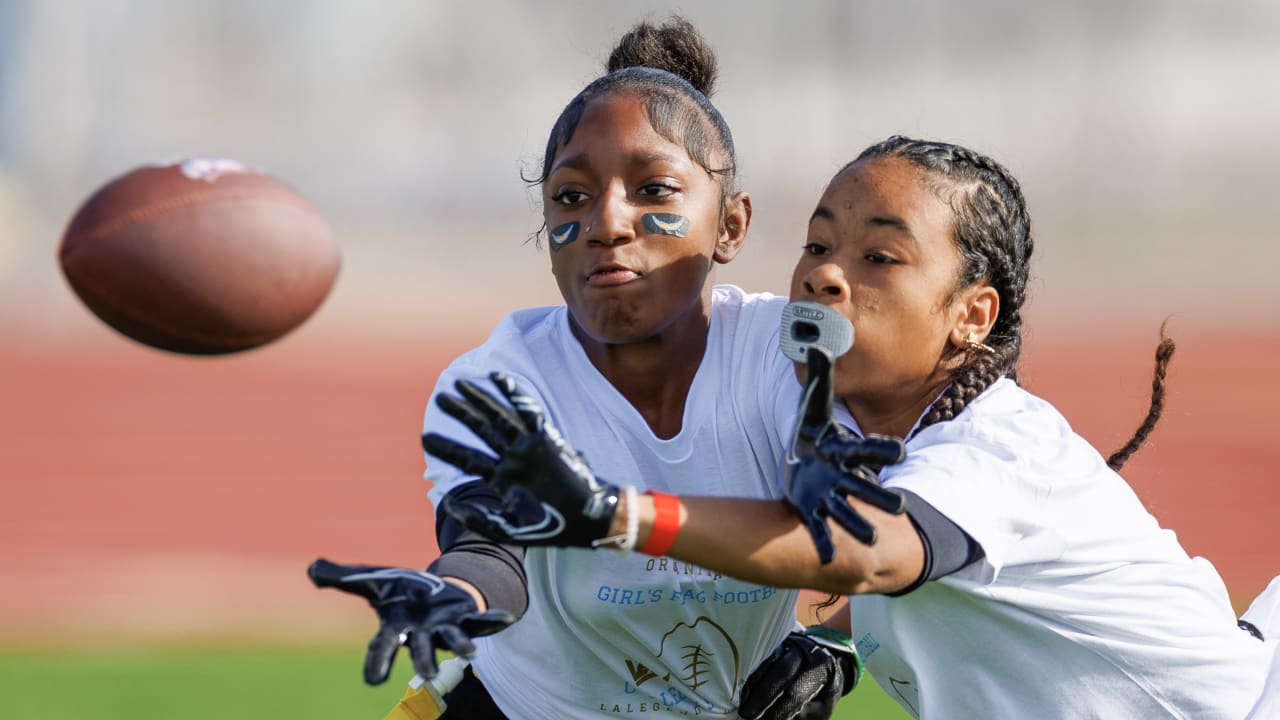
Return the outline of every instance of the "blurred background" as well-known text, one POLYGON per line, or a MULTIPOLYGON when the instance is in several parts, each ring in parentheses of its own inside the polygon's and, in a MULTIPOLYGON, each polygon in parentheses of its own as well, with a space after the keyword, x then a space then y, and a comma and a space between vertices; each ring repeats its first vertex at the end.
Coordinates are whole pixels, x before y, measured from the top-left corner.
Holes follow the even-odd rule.
POLYGON ((1272 478, 1279 453, 1268 414, 1280 401, 1273 378, 1280 361, 1280 245, 1275 198, 1280 189, 1280 5, 1263 0, 1028 3, 1015 0, 636 3, 390 0, 181 0, 0 0, 0 715, 16 717, 213 717, 381 717, 403 687, 363 688, 358 675, 373 617, 357 599, 311 588, 304 569, 317 554, 348 562, 424 565, 437 553, 417 437, 424 405, 439 371, 516 307, 559 302, 544 252, 527 239, 541 224, 538 196, 520 178, 537 171, 549 129, 565 103, 599 73, 611 44, 637 20, 682 12, 709 37, 722 63, 716 102, 735 132, 743 183, 757 208, 748 247, 719 278, 752 289, 785 293, 810 210, 831 174, 868 144, 897 133, 956 141, 995 156, 1023 181, 1037 239, 1023 380, 1105 453, 1122 445, 1147 409, 1153 355, 1162 321, 1177 341, 1165 421, 1124 473, 1162 523, 1221 570, 1239 611, 1280 569, 1271 516, 1280 498, 1272 478), (318 313, 291 336, 259 350, 214 360, 163 354, 118 336, 77 302, 54 259, 65 222, 92 190, 139 164, 193 155, 230 156, 289 182, 328 216, 345 257, 336 288, 318 313))

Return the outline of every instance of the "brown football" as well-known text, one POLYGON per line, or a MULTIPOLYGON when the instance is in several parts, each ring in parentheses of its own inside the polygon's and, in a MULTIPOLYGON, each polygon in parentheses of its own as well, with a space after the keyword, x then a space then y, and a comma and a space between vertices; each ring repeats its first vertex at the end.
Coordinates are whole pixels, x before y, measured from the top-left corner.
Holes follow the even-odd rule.
POLYGON ((83 203, 66 227, 58 253, 61 268, 72 289, 96 315, 116 330, 147 345, 178 353, 205 355, 229 353, 257 347, 287 334, 313 314, 331 290, 342 260, 325 219, 312 205, 280 181, 231 160, 196 158, 170 164, 139 167, 106 184, 83 203))

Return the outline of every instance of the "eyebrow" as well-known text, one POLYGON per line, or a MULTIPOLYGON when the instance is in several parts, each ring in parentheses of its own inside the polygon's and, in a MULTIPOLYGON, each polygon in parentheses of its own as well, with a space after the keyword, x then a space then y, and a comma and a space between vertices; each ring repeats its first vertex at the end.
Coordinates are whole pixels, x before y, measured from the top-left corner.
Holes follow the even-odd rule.
MULTIPOLYGON (((658 152, 638 152, 629 154, 626 158, 626 164, 633 166, 643 166, 658 162, 663 162, 675 165, 680 163, 680 158, 672 155, 658 152)), ((589 159, 586 153, 581 153, 566 157, 555 164, 547 176, 563 168, 585 170, 590 164, 589 159)))
MULTIPOLYGON (((910 240, 914 242, 916 238, 905 221, 895 216, 874 216, 867 219, 866 224, 872 227, 887 227, 895 229, 901 232, 910 240)), ((812 214, 809 221, 812 222, 817 219, 822 219, 832 222, 837 222, 834 212, 825 206, 819 205, 812 214)))
POLYGON ((914 239, 914 236, 907 224, 900 218, 893 216, 873 216, 867 220, 867 224, 874 227, 888 227, 896 229, 907 235, 909 238, 914 239))

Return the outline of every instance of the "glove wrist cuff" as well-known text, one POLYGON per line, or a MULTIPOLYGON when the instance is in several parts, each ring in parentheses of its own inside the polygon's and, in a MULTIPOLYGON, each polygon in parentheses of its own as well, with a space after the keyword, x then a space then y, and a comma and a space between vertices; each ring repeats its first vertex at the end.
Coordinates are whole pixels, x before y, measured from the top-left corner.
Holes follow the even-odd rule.
POLYGON ((830 650, 844 668, 844 686, 840 695, 846 695, 853 689, 866 673, 866 669, 862 659, 857 652, 851 636, 836 629, 820 625, 806 627, 804 634, 810 638, 816 643, 830 650))
POLYGON ((593 541, 591 547, 598 547, 607 546, 624 554, 629 553, 636 549, 639 526, 638 495, 634 486, 628 484, 623 490, 623 500, 621 509, 624 513, 625 527, 623 534, 604 537, 593 541))

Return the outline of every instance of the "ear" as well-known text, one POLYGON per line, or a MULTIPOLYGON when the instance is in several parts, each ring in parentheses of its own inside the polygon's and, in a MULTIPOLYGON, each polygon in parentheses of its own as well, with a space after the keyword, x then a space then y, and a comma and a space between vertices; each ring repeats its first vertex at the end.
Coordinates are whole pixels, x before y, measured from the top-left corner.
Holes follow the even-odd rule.
POLYGON ((962 291, 956 302, 956 319, 950 335, 950 342, 956 347, 963 349, 967 347, 969 340, 985 342, 999 314, 999 295, 996 289, 984 282, 962 291))
POLYGON ((720 228, 713 256, 715 262, 725 264, 734 259, 744 244, 752 216, 752 203, 749 194, 745 192, 739 192, 726 199, 724 210, 724 219, 720 228))

